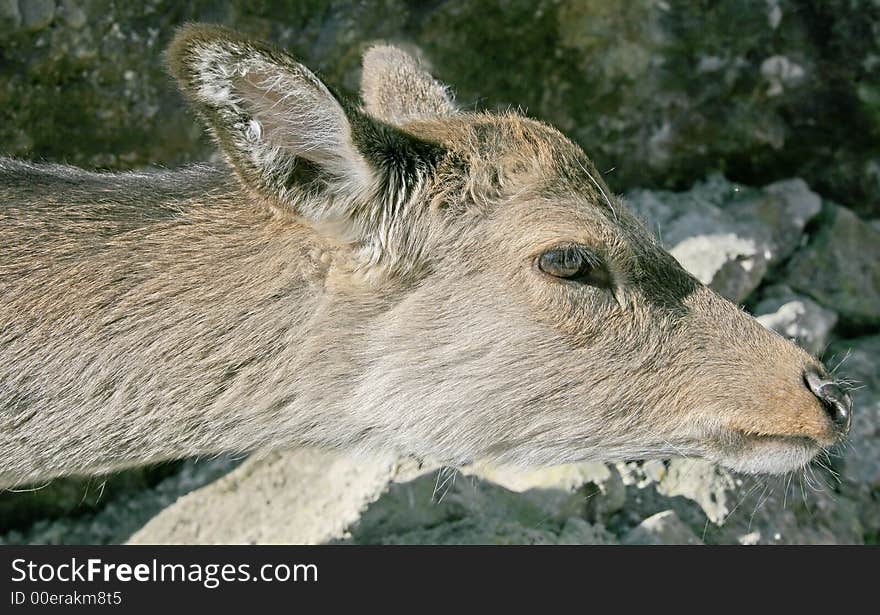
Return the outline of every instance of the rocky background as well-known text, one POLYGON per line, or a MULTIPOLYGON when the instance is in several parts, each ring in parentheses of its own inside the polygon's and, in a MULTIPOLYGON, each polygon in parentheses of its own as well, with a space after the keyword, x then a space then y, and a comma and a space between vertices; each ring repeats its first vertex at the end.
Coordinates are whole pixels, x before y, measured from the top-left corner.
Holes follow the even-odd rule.
POLYGON ((214 156, 212 146, 187 111, 162 67, 162 51, 177 24, 190 20, 220 22, 285 46, 345 92, 357 92, 360 53, 372 40, 394 41, 422 54, 466 108, 515 108, 555 124, 584 147, 612 186, 654 228, 666 247, 696 276, 835 367, 852 385, 856 408, 850 442, 801 474, 772 479, 738 476, 696 460, 574 465, 522 473, 485 465, 454 470, 392 459, 357 459, 321 451, 303 450, 234 459, 189 460, 97 478, 57 480, 20 493, 0 493, 0 543, 174 542, 541 543, 877 543, 880 538, 880 262, 880 3, 876 0, 733 0, 722 3, 678 0, 563 0, 415 1, 222 0, 119 2, 108 0, 0 0, 0 154, 106 169, 169 167, 214 156))

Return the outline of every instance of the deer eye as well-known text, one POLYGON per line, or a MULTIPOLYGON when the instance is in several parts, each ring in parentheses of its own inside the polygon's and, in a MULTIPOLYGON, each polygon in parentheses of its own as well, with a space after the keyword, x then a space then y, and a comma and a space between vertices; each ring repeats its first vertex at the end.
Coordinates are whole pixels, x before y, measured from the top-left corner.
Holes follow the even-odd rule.
POLYGON ((601 259, 587 248, 581 245, 570 245, 553 248, 546 251, 537 257, 536 262, 537 267, 544 273, 553 277, 602 288, 611 288, 612 284, 611 276, 601 259))

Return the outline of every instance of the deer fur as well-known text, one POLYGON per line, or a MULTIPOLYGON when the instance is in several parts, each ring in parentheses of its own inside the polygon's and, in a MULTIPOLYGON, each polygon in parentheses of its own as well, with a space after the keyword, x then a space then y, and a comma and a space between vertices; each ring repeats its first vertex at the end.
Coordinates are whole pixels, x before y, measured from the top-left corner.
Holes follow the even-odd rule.
POLYGON ((168 51, 170 67, 184 94, 212 133, 228 164, 159 172, 99 174, 68 167, 0 159, 0 485, 18 485, 67 474, 95 474, 178 457, 309 444, 428 457, 453 465, 484 459, 527 465, 697 455, 749 472, 784 472, 801 466, 838 438, 817 398, 804 386, 803 369, 818 362, 689 276, 611 192, 582 150, 553 128, 514 113, 467 113, 457 109, 449 91, 402 50, 376 46, 364 55, 362 106, 343 99, 287 53, 220 28, 192 25, 181 29, 168 51), (614 285, 602 289, 546 275, 535 260, 554 245, 585 245, 600 259, 614 285))

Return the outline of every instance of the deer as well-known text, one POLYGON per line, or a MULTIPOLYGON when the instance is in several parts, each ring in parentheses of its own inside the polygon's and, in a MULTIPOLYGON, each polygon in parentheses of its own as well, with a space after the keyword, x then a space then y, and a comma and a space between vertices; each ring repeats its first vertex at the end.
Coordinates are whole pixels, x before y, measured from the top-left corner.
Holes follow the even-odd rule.
POLYGON ((305 446, 428 458, 456 467, 478 460, 525 466, 690 456, 704 458, 739 472, 777 474, 796 470, 845 438, 851 424, 852 400, 820 361, 767 328, 687 273, 608 186, 581 148, 548 124, 514 112, 465 111, 419 59, 392 45, 375 45, 364 53, 360 102, 341 96, 284 50, 214 25, 188 24, 178 30, 167 51, 168 65, 185 98, 210 131, 225 162, 146 172, 91 172, 69 166, 0 159, 0 486, 23 485, 67 475, 92 475, 184 457, 305 446))

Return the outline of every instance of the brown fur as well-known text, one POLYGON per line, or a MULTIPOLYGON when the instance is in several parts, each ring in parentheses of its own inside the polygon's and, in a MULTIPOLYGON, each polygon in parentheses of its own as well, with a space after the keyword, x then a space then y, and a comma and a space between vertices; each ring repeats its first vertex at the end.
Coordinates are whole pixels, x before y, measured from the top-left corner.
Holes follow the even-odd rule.
POLYGON ((446 90, 401 51, 383 46, 366 54, 363 110, 338 100, 313 74, 282 52, 216 28, 193 26, 181 30, 170 51, 171 65, 185 93, 215 135, 234 172, 204 167, 158 174, 92 174, 71 168, 0 162, 0 484, 18 484, 70 473, 95 473, 182 456, 309 444, 413 454, 458 464, 486 457, 524 465, 697 454, 742 470, 780 472, 800 466, 838 437, 825 411, 803 382, 803 369, 816 361, 689 276, 608 190, 583 152, 555 129, 514 114, 470 114, 456 111, 446 90), (541 252, 567 242, 586 245, 604 260, 615 285, 605 290, 548 276, 534 265, 541 252))

